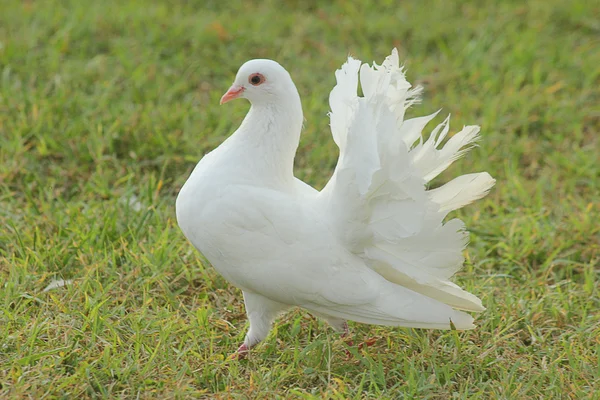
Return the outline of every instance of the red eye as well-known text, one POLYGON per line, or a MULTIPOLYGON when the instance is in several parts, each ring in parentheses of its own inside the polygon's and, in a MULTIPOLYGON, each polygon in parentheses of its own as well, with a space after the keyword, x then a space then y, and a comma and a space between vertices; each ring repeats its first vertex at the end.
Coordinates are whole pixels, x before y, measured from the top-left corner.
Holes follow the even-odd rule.
POLYGON ((249 83, 255 86, 257 86, 265 82, 266 79, 265 78, 262 74, 259 73, 255 73, 249 76, 249 83))

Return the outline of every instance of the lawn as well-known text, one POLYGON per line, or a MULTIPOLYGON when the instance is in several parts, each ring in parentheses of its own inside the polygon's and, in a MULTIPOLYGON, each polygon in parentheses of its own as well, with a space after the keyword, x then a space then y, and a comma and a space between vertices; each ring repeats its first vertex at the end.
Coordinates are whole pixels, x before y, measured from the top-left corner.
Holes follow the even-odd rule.
POLYGON ((582 0, 382 2, 121 0, 22 1, 2 0, 0 15, 0 398, 130 398, 385 399, 408 398, 445 399, 600 399, 600 23, 600 3, 582 0), (338 157, 328 126, 328 95, 335 82, 333 73, 350 53, 364 61, 381 61, 396 45, 407 68, 409 81, 425 86, 424 102, 408 112, 413 117, 444 108, 436 123, 452 113, 451 132, 471 123, 482 126, 480 146, 436 180, 437 185, 463 172, 489 171, 498 181, 489 196, 457 213, 472 231, 466 265, 456 281, 481 298, 488 310, 477 316, 478 329, 469 332, 416 330, 351 324, 355 341, 374 340, 369 348, 348 347, 328 326, 300 310, 284 315, 266 341, 243 362, 226 359, 242 341, 247 326, 240 292, 226 283, 184 238, 175 221, 175 197, 197 161, 235 130, 249 107, 243 100, 220 107, 219 100, 243 62, 251 58, 274 58, 289 70, 302 96, 306 124, 296 160, 296 175, 319 188, 328 180, 338 157), (54 280, 70 280, 65 287, 43 291, 54 280))

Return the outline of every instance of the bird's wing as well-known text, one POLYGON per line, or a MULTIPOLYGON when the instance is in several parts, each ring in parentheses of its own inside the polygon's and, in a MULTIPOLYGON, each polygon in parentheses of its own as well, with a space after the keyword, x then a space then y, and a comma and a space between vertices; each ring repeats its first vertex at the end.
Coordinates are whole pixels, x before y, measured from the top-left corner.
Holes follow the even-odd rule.
POLYGON ((336 74, 337 83, 330 95, 330 121, 333 137, 340 150, 339 160, 333 176, 318 196, 319 205, 329 217, 336 235, 350 251, 359 256, 373 269, 390 281, 423 294, 458 309, 481 312, 484 308, 477 297, 463 290, 448 279, 463 266, 462 253, 469 239, 462 220, 454 219, 443 223, 448 213, 485 196, 494 184, 494 179, 486 172, 463 175, 436 189, 428 190, 427 184, 467 151, 477 139, 479 130, 478 126, 466 126, 441 146, 449 130, 448 118, 436 127, 425 141, 422 136, 422 130, 437 114, 404 120, 405 110, 418 100, 421 88, 414 88, 406 81, 403 69, 399 65, 398 54, 395 49, 381 65, 372 67, 350 57, 336 74), (364 97, 357 96, 359 77, 364 97))
POLYGON ((219 200, 207 205, 204 212, 208 215, 219 215, 212 224, 208 218, 204 226, 194 228, 210 231, 211 240, 202 243, 200 250, 226 278, 244 290, 255 293, 284 304, 297 305, 322 314, 367 323, 413 327, 449 329, 451 320, 458 329, 468 329, 472 327, 472 319, 468 314, 454 310, 443 303, 388 281, 365 265, 363 260, 347 250, 331 232, 329 224, 312 204, 301 197, 254 186, 233 185, 223 190, 219 200))

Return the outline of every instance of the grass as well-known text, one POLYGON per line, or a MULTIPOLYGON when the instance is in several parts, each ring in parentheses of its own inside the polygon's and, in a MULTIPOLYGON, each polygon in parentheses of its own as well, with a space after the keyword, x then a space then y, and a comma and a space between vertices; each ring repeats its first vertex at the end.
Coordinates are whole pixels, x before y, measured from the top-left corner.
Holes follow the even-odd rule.
POLYGON ((600 398, 600 224, 600 51, 599 6, 593 2, 556 0, 456 2, 334 2, 318 1, 254 2, 108 0, 104 1, 3 1, 0 16, 0 375, 0 398, 217 398, 356 399, 360 398, 501 399, 600 398), (382 60, 397 45, 412 81, 426 86, 424 101, 409 114, 423 115, 442 107, 451 114, 454 131, 466 124, 482 125, 481 146, 442 176, 438 183, 465 171, 489 171, 499 183, 488 197, 458 214, 472 231, 465 269, 456 279, 482 299, 488 310, 477 317, 478 329, 462 333, 352 326, 357 341, 375 337, 375 344, 367 349, 349 348, 354 357, 346 360, 344 343, 324 325, 300 310, 284 316, 266 341, 243 363, 226 360, 244 337, 246 322, 240 291, 229 286, 186 242, 175 223, 174 197, 197 161, 235 129, 248 109, 241 101, 219 108, 218 99, 230 84, 239 65, 252 57, 276 58, 290 71, 301 93, 307 122, 296 161, 298 176, 320 188, 328 180, 338 154, 329 134, 327 96, 334 83, 333 72, 350 53, 365 61, 382 60), (73 279, 73 284, 44 293, 43 289, 55 279, 73 279))

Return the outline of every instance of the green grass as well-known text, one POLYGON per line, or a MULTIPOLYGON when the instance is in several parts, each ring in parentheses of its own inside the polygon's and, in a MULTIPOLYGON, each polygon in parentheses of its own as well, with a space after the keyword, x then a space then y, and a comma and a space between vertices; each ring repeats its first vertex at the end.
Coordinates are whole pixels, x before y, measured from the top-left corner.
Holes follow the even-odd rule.
POLYGON ((600 398, 600 107, 600 6, 591 1, 411 2, 382 1, 377 4, 316 1, 263 2, 106 0, 36 1, 2 0, 0 18, 0 398, 298 398, 356 399, 360 398, 499 399, 600 398), (424 102, 409 113, 418 116, 442 108, 451 114, 454 132, 467 123, 482 125, 481 145, 442 176, 438 183, 465 171, 489 171, 498 181, 490 196, 458 214, 472 231, 465 269, 456 279, 483 300, 488 310, 477 317, 478 329, 462 333, 352 326, 357 341, 375 337, 376 343, 367 349, 349 348, 354 357, 346 359, 344 343, 325 325, 299 310, 286 315, 246 362, 226 361, 245 335, 246 323, 240 291, 229 286, 188 244, 175 223, 174 198, 196 162, 236 128, 249 106, 241 101, 219 108, 218 101, 244 60, 260 57, 277 59, 290 71, 301 93, 307 122, 296 161, 298 176, 319 188, 327 181, 338 157, 329 134, 327 96, 334 83, 333 73, 349 53, 365 61, 382 60, 397 45, 411 81, 425 85, 424 102), (54 279, 73 279, 73 284, 43 293, 43 289, 54 279))

